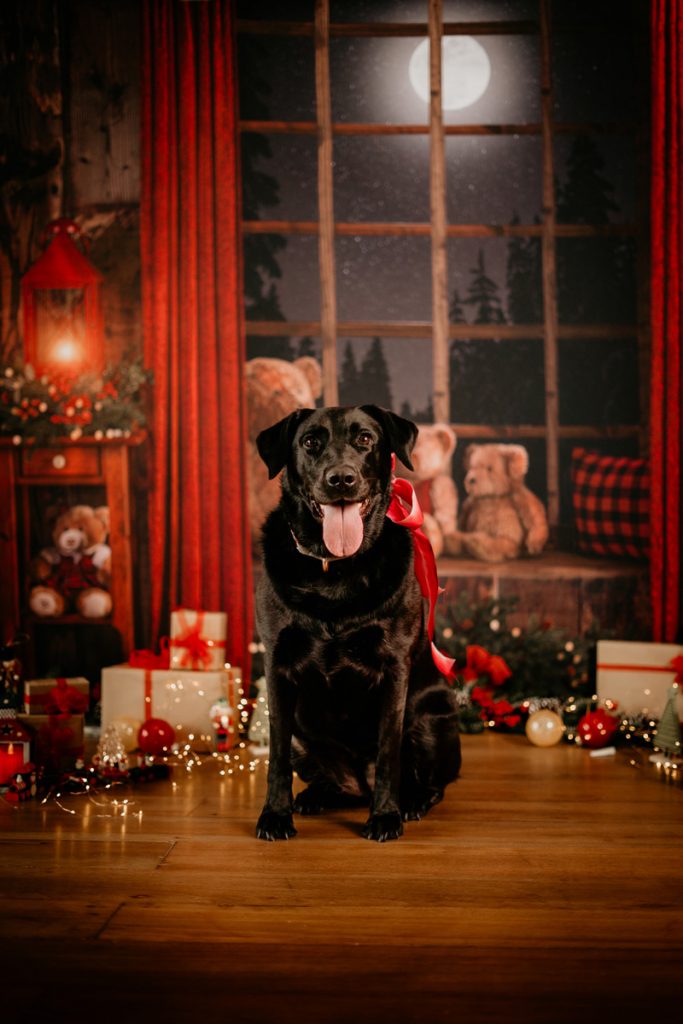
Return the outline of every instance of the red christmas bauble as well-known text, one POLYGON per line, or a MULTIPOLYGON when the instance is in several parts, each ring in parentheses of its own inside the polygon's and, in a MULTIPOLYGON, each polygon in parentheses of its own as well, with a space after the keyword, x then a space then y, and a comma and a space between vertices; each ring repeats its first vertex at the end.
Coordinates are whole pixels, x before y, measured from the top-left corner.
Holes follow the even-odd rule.
POLYGON ((599 749, 608 745, 618 728, 619 722, 618 718, 601 708, 589 711, 577 723, 577 733, 583 746, 593 749, 599 749))
POLYGON ((171 725, 163 719, 151 718, 142 724, 138 733, 138 746, 143 753, 151 755, 159 755, 168 751, 175 740, 175 731, 171 725))

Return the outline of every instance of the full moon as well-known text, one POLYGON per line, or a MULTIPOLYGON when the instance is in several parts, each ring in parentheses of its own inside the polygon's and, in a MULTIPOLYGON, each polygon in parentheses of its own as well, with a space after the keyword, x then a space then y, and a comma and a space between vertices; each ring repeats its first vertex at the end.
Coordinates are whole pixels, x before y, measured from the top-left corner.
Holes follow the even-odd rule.
MULTIPOLYGON (((447 36, 442 39, 442 105, 444 109, 453 110, 462 109, 471 105, 481 98, 489 85, 491 70, 489 58, 483 46, 470 36, 447 36)), ((412 55, 409 65, 409 75, 411 84, 418 96, 425 102, 430 102, 429 40, 425 39, 419 43, 412 55)))

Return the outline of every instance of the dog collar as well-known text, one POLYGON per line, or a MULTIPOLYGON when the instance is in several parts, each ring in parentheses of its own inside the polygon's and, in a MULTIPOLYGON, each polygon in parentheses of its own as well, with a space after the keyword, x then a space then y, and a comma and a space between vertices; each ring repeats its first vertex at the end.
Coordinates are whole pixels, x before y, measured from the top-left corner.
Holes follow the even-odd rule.
POLYGON ((322 567, 324 572, 328 572, 330 561, 342 560, 349 556, 332 556, 334 555, 322 556, 317 554, 303 547, 290 526, 290 531, 297 550, 302 555, 314 558, 322 562, 322 567))

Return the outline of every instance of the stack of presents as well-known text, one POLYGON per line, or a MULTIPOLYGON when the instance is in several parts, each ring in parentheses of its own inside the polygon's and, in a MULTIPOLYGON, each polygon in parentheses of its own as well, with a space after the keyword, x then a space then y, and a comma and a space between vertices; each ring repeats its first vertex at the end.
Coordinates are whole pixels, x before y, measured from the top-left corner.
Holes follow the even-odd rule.
MULTIPOLYGON (((198 752, 230 749, 248 719, 250 703, 243 694, 241 669, 225 663, 227 615, 179 608, 171 617, 171 636, 163 643, 160 655, 149 651, 133 651, 128 663, 103 669, 101 685, 101 731, 120 725, 129 733, 151 719, 161 719, 172 726, 177 744, 198 752)), ((0 706, 0 785, 6 799, 26 799, 35 789, 37 772, 55 778, 74 769, 84 757, 84 717, 90 705, 90 683, 83 677, 28 680, 23 683, 23 707, 16 698, 0 706)), ((17 667, 3 662, 0 666, 8 681, 3 693, 17 697, 17 667)))

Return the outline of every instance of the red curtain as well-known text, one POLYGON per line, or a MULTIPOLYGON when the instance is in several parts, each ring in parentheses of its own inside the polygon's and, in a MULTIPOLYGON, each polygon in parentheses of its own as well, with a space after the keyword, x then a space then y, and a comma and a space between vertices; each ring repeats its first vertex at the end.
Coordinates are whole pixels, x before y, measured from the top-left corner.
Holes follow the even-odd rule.
POLYGON ((228 612, 227 660, 246 666, 251 629, 251 564, 246 509, 244 367, 238 222, 239 195, 235 60, 230 5, 226 0, 196 3, 179 0, 146 0, 143 6, 142 171, 141 229, 144 344, 147 364, 154 372, 153 409, 151 420, 152 486, 149 520, 152 630, 155 638, 167 631, 169 610, 176 605, 228 612))
POLYGON ((673 642, 681 639, 681 531, 681 461, 683 454, 681 403, 683 399, 682 345, 683 317, 683 165, 683 0, 652 0, 652 294, 651 455, 652 485, 652 511, 651 582, 654 640, 673 642))

